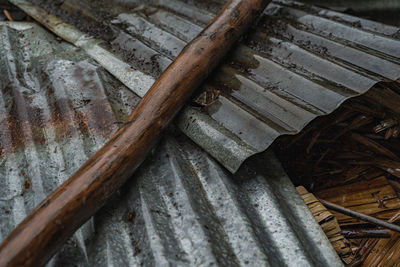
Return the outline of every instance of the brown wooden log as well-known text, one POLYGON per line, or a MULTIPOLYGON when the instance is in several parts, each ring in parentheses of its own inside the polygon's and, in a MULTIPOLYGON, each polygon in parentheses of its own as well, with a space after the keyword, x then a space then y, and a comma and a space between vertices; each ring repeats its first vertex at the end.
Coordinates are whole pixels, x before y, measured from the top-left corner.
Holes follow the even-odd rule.
POLYGON ((183 106, 195 90, 204 80, 216 66, 233 44, 263 10, 270 1, 266 0, 231 0, 208 26, 189 44, 185 48, 177 58, 155 83, 142 100, 129 119, 128 123, 122 128, 68 180, 43 201, 3 242, 0 246, 0 266, 38 266, 46 263, 72 234, 101 207, 105 204, 106 200, 130 177, 145 158, 150 149, 155 145, 162 131, 183 106))

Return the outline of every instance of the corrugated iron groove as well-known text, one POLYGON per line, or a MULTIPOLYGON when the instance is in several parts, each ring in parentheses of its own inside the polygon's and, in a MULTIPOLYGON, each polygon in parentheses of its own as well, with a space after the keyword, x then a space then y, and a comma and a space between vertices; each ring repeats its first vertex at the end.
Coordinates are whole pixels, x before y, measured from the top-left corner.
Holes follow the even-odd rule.
POLYGON ((377 33, 373 33, 353 27, 349 27, 348 25, 328 19, 318 15, 310 14, 304 11, 286 5, 282 9, 281 14, 286 12, 289 16, 293 16, 295 22, 303 26, 304 30, 326 38, 332 39, 343 44, 354 48, 363 50, 365 52, 373 53, 387 60, 392 60, 398 63, 399 61, 400 53, 394 48, 398 42, 398 40, 377 33))
MULTIPOLYGON (((288 25, 285 33, 290 33, 290 36, 284 36, 285 40, 290 40, 304 49, 320 55, 325 58, 330 59, 332 63, 347 67, 349 70, 361 73, 366 72, 372 77, 376 76, 384 78, 390 73, 385 68, 385 72, 376 68, 369 64, 379 61, 386 65, 391 63, 374 55, 366 53, 358 49, 350 47, 344 44, 328 39, 322 37, 313 33, 302 30, 292 25, 288 25), (320 45, 321 49, 311 49, 305 42, 315 43, 320 45), (367 58, 367 60, 354 62, 349 60, 353 57, 352 56, 356 57, 360 60, 367 58)), ((397 70, 400 66, 397 64, 391 64, 393 68, 397 70)))

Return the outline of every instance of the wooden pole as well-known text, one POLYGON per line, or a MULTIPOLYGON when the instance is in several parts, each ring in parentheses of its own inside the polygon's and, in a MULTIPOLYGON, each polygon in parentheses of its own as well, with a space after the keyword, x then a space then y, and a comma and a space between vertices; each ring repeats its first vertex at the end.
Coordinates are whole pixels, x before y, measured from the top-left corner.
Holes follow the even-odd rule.
POLYGON ((145 158, 150 149, 156 144, 162 131, 174 117, 193 93, 216 66, 240 36, 264 9, 270 1, 266 0, 231 0, 208 26, 190 43, 186 46, 179 56, 161 76, 144 97, 129 119, 128 123, 122 128, 68 180, 43 201, 3 242, 0 246, 0 266, 35 266, 44 265, 58 250, 71 235, 99 209, 103 206, 108 198, 130 177, 145 158))
POLYGON ((367 222, 386 228, 396 232, 400 233, 400 226, 372 217, 368 215, 357 212, 338 205, 327 201, 322 199, 318 199, 325 207, 329 209, 361 220, 367 222))

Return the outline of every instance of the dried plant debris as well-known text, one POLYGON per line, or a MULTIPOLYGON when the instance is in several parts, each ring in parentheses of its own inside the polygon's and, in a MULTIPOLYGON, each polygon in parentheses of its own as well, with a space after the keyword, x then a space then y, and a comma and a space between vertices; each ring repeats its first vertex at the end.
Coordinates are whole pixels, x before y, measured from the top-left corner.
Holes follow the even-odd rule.
POLYGON ((364 96, 352 99, 343 104, 341 108, 330 115, 316 119, 299 134, 293 137, 287 136, 280 138, 276 143, 275 147, 278 154, 294 182, 299 185, 304 185, 312 191, 357 181, 370 180, 382 176, 394 181, 400 181, 400 140, 396 134, 398 125, 396 121, 400 121, 400 110, 396 112, 400 107, 400 92, 385 88, 391 91, 388 95, 395 99, 392 93, 398 97, 398 102, 391 104, 376 98, 376 91, 380 92, 381 87, 376 87, 364 96), (385 102, 385 105, 380 104, 385 102))
POLYGON ((317 222, 321 225, 321 227, 336 251, 341 257, 344 262, 348 264, 352 262, 354 258, 354 254, 350 243, 341 233, 341 229, 336 218, 332 214, 332 213, 325 208, 312 193, 309 193, 304 187, 300 186, 296 188, 298 192, 301 196, 312 213, 317 222))
MULTIPOLYGON (((287 136, 279 138, 275 144, 275 150, 283 165, 296 186, 303 186, 303 199, 310 191, 317 197, 339 205, 357 212, 387 221, 392 221, 400 212, 400 140, 399 136, 400 126, 400 84, 388 84, 380 83, 363 96, 351 99, 330 115, 316 119, 296 136, 287 136)), ((345 253, 337 250, 337 243, 333 242, 326 231, 328 237, 346 265, 353 266, 393 266, 400 263, 400 235, 331 210, 331 214, 339 224, 343 238, 345 233, 350 245, 348 249, 352 251, 351 258, 345 253)), ((316 213, 316 203, 321 205, 316 198, 311 206, 309 200, 304 199, 319 223, 324 227, 316 213)))
MULTIPOLYGON (((320 198, 360 213, 372 216, 384 220, 388 220, 400 210, 400 200, 393 189, 390 185, 385 177, 381 176, 372 180, 362 181, 342 186, 338 186, 315 192, 316 196, 320 198)), ((346 215, 332 211, 333 215, 338 219, 340 225, 347 225, 364 224, 366 223, 346 215)))
MULTIPOLYGON (((364 242, 358 252, 357 252, 355 260, 353 264, 354 266, 358 265, 365 266, 400 266, 400 233, 390 232, 392 237, 389 239, 369 239, 364 242)), ((393 223, 397 222, 400 218, 400 212, 387 221, 393 223)))

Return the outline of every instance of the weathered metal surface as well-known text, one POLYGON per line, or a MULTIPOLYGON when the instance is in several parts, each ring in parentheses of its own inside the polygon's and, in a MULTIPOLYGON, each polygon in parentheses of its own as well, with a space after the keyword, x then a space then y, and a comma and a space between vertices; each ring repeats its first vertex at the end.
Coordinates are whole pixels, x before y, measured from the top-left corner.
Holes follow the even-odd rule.
MULTIPOLYGON (((182 112, 177 124, 183 132, 232 172, 236 171, 245 159, 268 148, 277 137, 283 134, 293 134, 299 131, 315 117, 330 113, 348 98, 362 94, 379 81, 394 81, 400 77, 400 53, 399 28, 343 14, 290 1, 277 0, 268 6, 258 24, 228 58, 226 62, 204 86, 203 93, 195 101, 195 105, 191 105, 182 112)), ((153 5, 144 4, 140 1, 100 1, 65 1, 54 9, 49 2, 36 0, 46 8, 61 17, 77 18, 76 26, 83 28, 84 21, 101 21, 107 35, 100 33, 100 29, 93 31, 94 35, 109 41, 110 46, 137 71, 139 82, 141 75, 146 84, 151 84, 149 76, 156 78, 179 53, 186 43, 199 33, 206 23, 213 18, 215 8, 206 9, 210 6, 196 1, 193 5, 174 0, 153 1, 153 5), (114 10, 110 7, 119 5, 114 10)), ((68 40, 71 26, 24 0, 11 0, 60 36, 68 40)), ((127 86, 141 96, 147 91, 141 86, 127 86)), ((103 56, 93 52, 94 58, 103 56)))
MULTIPOLYGON (((32 23, 11 23, 1 22, 0 27, 0 176, 0 238, 4 239, 15 226, 38 204, 52 191, 69 177, 88 157, 99 149, 118 128, 119 124, 124 122, 139 98, 127 89, 80 49, 55 38, 44 29, 32 23)), ((85 233, 81 229, 75 236, 79 245, 85 233)))
POLYGON ((372 11, 387 10, 387 11, 400 8, 400 2, 396 0, 382 0, 378 1, 372 0, 301 0, 301 1, 309 4, 313 4, 338 9, 349 9, 357 11, 372 11))
POLYGON ((3 242, 0 246, 0 265, 26 265, 31 266, 44 265, 61 247, 96 211, 102 207, 112 194, 122 186, 133 174, 156 144, 164 130, 191 98, 194 93, 214 71, 221 61, 264 10, 271 0, 231 0, 221 11, 215 19, 193 40, 184 49, 144 96, 127 121, 99 151, 83 164, 81 168, 62 185, 50 194, 3 242))
POLYGON ((95 242, 88 242, 87 251, 98 251, 89 256, 89 264, 120 266, 132 265, 161 266, 169 264, 183 266, 207 266, 211 265, 232 266, 340 266, 341 264, 320 232, 320 228, 312 222, 312 218, 273 155, 268 153, 251 164, 234 176, 224 169, 204 152, 189 142, 168 137, 136 176, 126 187, 114 202, 102 210, 94 219, 97 226, 95 242), (264 169, 259 166, 269 166, 264 169))
MULTIPOLYGON (((65 1, 60 10, 72 16, 76 7, 81 10, 79 21, 84 24, 88 17, 102 22, 114 34, 106 39, 111 45, 99 41, 101 28, 94 33, 97 40, 44 13, 20 0, 12 0, 40 20, 59 35, 83 49, 78 49, 49 37, 46 32, 31 24, 2 24, 1 41, 1 73, 7 73, 1 80, 2 96, 1 139, 1 198, 1 239, 45 196, 78 168, 82 162, 102 145, 124 119, 139 98, 129 91, 86 55, 84 50, 138 95, 142 96, 155 78, 166 68, 183 47, 213 16, 214 8, 207 10, 203 4, 195 6, 177 1, 154 1, 152 9, 143 4, 124 1, 127 7, 108 10, 118 12, 107 17, 88 1, 65 1), (133 71, 137 80, 123 79, 133 71), (122 60, 113 53, 112 48, 121 56, 122 60), (124 60, 134 67, 131 71, 124 60), (95 87, 87 82, 95 80, 95 87)), ((230 175, 206 155, 184 142, 181 149, 174 141, 169 141, 161 148, 167 156, 146 164, 136 183, 123 189, 119 198, 78 232, 60 254, 53 259, 50 265, 102 265, 177 264, 224 263, 234 265, 240 263, 257 265, 261 263, 319 265, 337 262, 334 254, 300 201, 281 198, 277 186, 271 185, 273 173, 262 175, 252 167, 243 167, 251 173, 230 175), (216 196, 230 204, 232 212, 225 212, 216 196), (203 223, 210 220, 211 228, 203 223), (313 231, 303 227, 315 227, 313 231)), ((246 158, 265 149, 279 134, 296 132, 316 116, 328 113, 349 97, 362 93, 378 81, 390 81, 400 77, 398 28, 289 2, 275 1, 266 11, 258 26, 205 86, 206 93, 196 98, 196 104, 187 108, 177 122, 182 131, 231 171, 235 171, 246 158)), ((286 181, 280 181, 288 197, 293 187, 286 181)), ((162 150, 154 155, 161 158, 162 150)))
POLYGON ((331 9, 338 11, 345 12, 353 15, 357 17, 361 17, 381 22, 386 24, 400 26, 400 19, 398 15, 400 11, 400 1, 394 0, 382 0, 378 1, 372 0, 303 0, 301 1, 312 5, 316 5, 331 9))
MULTIPOLYGON (((272 153, 266 153, 251 161, 234 176, 184 136, 171 137, 171 132, 129 183, 124 186, 111 202, 82 227, 55 257, 49 262, 48 266, 97 266, 222 265, 274 266, 278 265, 307 266, 341 266, 340 261, 272 153)), ((0 22, 0 139, 0 240, 4 239, 10 232, 40 201, 78 169, 82 163, 102 146, 124 121, 140 99, 86 54, 84 50, 65 43, 34 23, 12 23, 0 22)))

